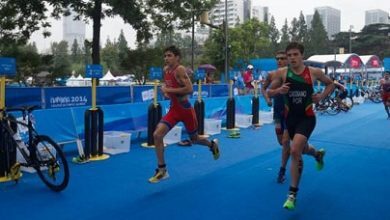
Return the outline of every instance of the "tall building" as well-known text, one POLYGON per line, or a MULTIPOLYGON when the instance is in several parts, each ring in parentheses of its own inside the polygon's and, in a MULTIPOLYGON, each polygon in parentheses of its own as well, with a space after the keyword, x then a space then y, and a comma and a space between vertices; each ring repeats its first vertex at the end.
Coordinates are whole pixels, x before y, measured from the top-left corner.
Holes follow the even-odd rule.
MULTIPOLYGON (((340 10, 328 6, 324 6, 322 7, 316 7, 314 10, 318 12, 321 18, 323 24, 327 33, 329 39, 333 39, 334 35, 340 32, 341 20, 341 14, 340 10)), ((307 15, 306 18, 308 26, 308 28, 311 28, 311 23, 313 16, 314 15, 307 15), (310 18, 310 22, 308 21, 310 18)))
MULTIPOLYGON (((245 22, 246 20, 250 19, 250 15, 251 1, 249 0, 227 0, 227 15, 228 25, 229 27, 233 27, 237 24, 241 24, 245 22)), ((214 8, 210 11, 209 16, 210 22, 215 25, 221 25, 223 22, 225 18, 225 0, 222 0, 216 4, 214 8)))
POLYGON ((86 28, 86 23, 82 20, 74 20, 75 12, 71 10, 71 14, 69 16, 63 17, 63 40, 68 42, 68 49, 70 50, 73 44, 74 40, 76 40, 80 48, 81 48, 84 44, 86 28))
POLYGON ((268 7, 256 6, 255 5, 252 9, 251 19, 252 18, 257 18, 260 22, 264 22, 269 23, 269 11, 268 7))
POLYGON ((310 29, 311 27, 311 23, 313 19, 313 15, 306 15, 306 20, 307 28, 310 29))
POLYGON ((373 10, 369 10, 365 11, 365 25, 375 24, 380 23, 388 24, 390 23, 389 18, 389 13, 380 9, 375 9, 373 10))

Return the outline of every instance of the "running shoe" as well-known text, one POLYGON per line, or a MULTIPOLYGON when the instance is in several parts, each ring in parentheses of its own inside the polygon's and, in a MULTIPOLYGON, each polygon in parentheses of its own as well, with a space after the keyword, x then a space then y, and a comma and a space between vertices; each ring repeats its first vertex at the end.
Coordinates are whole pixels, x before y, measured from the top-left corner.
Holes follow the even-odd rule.
POLYGON ((10 169, 10 178, 15 181, 17 182, 21 176, 21 164, 17 163, 15 163, 10 169))
POLYGON ((77 157, 73 157, 72 160, 73 163, 81 164, 88 163, 89 161, 88 159, 83 156, 79 156, 77 157))
POLYGON ((317 161, 316 166, 317 170, 322 170, 324 166, 324 158, 326 151, 325 153, 325 149, 321 148, 322 149, 318 150, 318 152, 316 156, 316 163, 317 161))
POLYGON ((292 193, 290 193, 287 198, 287 199, 284 204, 283 207, 284 208, 288 210, 294 210, 295 208, 296 199, 296 195, 292 193))
POLYGON ((211 144, 210 149, 213 155, 214 160, 216 160, 220 157, 220 153, 219 148, 218 141, 217 139, 213 139, 211 142, 212 146, 211 144))
POLYGON ((167 170, 165 169, 156 169, 155 172, 154 176, 153 176, 147 180, 151 183, 158 183, 162 180, 169 178, 169 175, 167 170))

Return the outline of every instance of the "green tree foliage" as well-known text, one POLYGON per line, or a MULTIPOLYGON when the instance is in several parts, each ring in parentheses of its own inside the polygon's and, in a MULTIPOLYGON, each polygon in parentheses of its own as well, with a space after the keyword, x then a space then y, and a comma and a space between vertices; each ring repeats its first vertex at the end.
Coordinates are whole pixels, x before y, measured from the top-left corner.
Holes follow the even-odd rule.
POLYGON ((192 11, 195 15, 199 15, 201 11, 208 10, 217 0, 185 0, 181 1, 173 0, 130 0, 126 1, 110 0, 91 0, 87 1, 73 0, 31 0, 27 1, 23 0, 8 0, 1 4, 0 19, 2 25, 1 38, 19 38, 28 39, 32 33, 42 27, 51 26, 47 21, 48 8, 52 8, 51 15, 58 19, 60 14, 70 15, 69 7, 77 13, 76 19, 92 19, 93 25, 92 56, 92 62, 96 64, 100 63, 100 36, 101 20, 106 17, 119 16, 123 18, 124 22, 130 24, 137 32, 136 38, 138 43, 148 42, 155 30, 170 31, 175 27, 180 29, 189 27, 191 24, 192 11), (21 35, 13 36, 16 29, 21 35))
MULTIPOLYGON (((47 7, 49 6, 54 9, 52 16, 57 16, 56 10, 57 11, 59 7, 56 0, 51 3, 46 1, 34 0, 24 1, 26 0, 9 0, 5 1, 0 1, 0 36, 1 42, 13 43, 17 42, 24 43, 29 39, 32 33, 41 27, 43 28, 51 26, 47 21, 47 7)), ((44 36, 48 36, 51 34, 44 31, 44 36)))
MULTIPOLYGON (((156 41, 153 46, 156 48, 165 48, 171 45, 175 45, 180 48, 182 56, 181 59, 181 63, 186 66, 190 66, 191 64, 192 48, 192 40, 191 36, 178 33, 166 33, 168 34, 161 33, 156 36, 156 41)), ((194 40, 194 44, 195 56, 198 54, 199 56, 199 52, 197 49, 199 46, 196 40, 194 40)))
POLYGON ((73 71, 69 68, 71 67, 70 62, 70 58, 68 54, 68 44, 66 41, 62 41, 58 43, 55 42, 51 44, 51 49, 53 56, 53 65, 52 74, 51 72, 52 79, 58 78, 62 78, 70 75, 71 71, 73 71))
POLYGON ((82 53, 83 53, 76 39, 75 38, 71 47, 71 59, 72 63, 83 63, 82 58, 82 53))
POLYGON ((119 69, 118 69, 120 73, 122 73, 126 71, 123 67, 126 61, 127 63, 128 59, 128 53, 129 49, 128 44, 126 40, 122 29, 121 32, 118 38, 118 44, 117 42, 118 52, 118 59, 119 69))
MULTIPOLYGON (((240 59, 242 64, 248 63, 251 58, 272 56, 273 52, 270 52, 271 43, 269 37, 269 27, 267 24, 260 22, 256 19, 252 19, 229 30, 229 63, 231 67, 240 59)), ((221 30, 214 30, 208 40, 205 42, 204 51, 205 56, 203 60, 208 61, 216 66, 220 70, 224 70, 224 36, 221 30)))
POLYGON ((385 56, 390 56, 390 24, 373 24, 364 27, 360 33, 354 33, 352 36, 352 52, 363 55, 376 55, 382 58, 387 57, 385 56))
POLYGON ((296 41, 301 42, 301 43, 306 44, 308 40, 308 31, 306 22, 303 14, 301 10, 297 25, 298 29, 298 32, 296 41))
POLYGON ((279 47, 279 49, 284 50, 289 42, 290 42, 290 37, 288 31, 289 29, 287 19, 285 19, 285 22, 281 29, 281 37, 279 47))
POLYGON ((128 51, 128 62, 125 63, 125 68, 130 71, 130 73, 135 75, 135 81, 140 85, 144 84, 148 78, 148 71, 151 66, 159 67, 163 67, 163 49, 159 48, 138 47, 137 49, 128 51))
POLYGON ((330 52, 330 48, 329 41, 327 35, 327 33, 322 22, 319 14, 318 11, 315 11, 311 25, 311 29, 309 29, 309 38, 305 53, 306 57, 308 57, 315 54, 326 54, 330 52))
POLYGON ((274 17, 272 16, 270 20, 269 29, 269 37, 271 44, 271 48, 276 51, 278 47, 278 43, 279 41, 280 35, 279 31, 276 26, 274 17))
POLYGON ((119 69, 119 52, 118 45, 115 41, 113 42, 109 39, 107 39, 105 46, 101 51, 102 63, 105 68, 105 69, 109 69, 112 72, 117 73, 119 69))
POLYGON ((299 41, 298 39, 299 31, 298 20, 294 17, 292 21, 291 20, 291 25, 289 29, 289 33, 291 41, 295 41, 295 42, 299 41))

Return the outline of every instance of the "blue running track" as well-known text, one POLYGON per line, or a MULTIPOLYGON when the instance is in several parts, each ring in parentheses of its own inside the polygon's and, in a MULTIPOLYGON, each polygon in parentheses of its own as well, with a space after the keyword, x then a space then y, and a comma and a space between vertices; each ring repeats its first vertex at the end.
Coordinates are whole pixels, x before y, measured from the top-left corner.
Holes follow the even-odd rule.
MULTIPOLYGON (((153 174, 156 163, 154 150, 142 148, 139 141, 133 139, 130 153, 113 156, 108 160, 80 165, 70 164, 71 176, 68 188, 60 193, 51 192, 40 180, 36 174, 25 174, 18 184, 12 183, 0 183, 0 219, 8 220, 19 219, 129 219, 133 220, 158 219, 180 220, 219 219, 245 220, 250 219, 298 219, 302 220, 341 219, 390 219, 389 203, 390 193, 390 120, 386 120, 383 104, 368 103, 356 106, 348 113, 341 113, 336 116, 318 115, 317 126, 311 138, 311 143, 327 150, 324 171, 315 170, 315 161, 309 157, 304 158, 305 166, 297 202, 297 208, 293 211, 288 211, 282 208, 288 190, 289 170, 286 183, 277 185, 276 178, 280 163, 280 149, 275 138, 273 125, 265 125, 259 129, 241 129, 241 139, 229 139, 225 130, 215 137, 220 139, 221 158, 215 162, 209 150, 202 146, 184 147, 173 145, 166 148, 166 158, 170 178, 157 184, 148 184, 147 179, 153 174)), ((69 162, 75 154, 76 146, 68 145, 65 149, 69 162)))

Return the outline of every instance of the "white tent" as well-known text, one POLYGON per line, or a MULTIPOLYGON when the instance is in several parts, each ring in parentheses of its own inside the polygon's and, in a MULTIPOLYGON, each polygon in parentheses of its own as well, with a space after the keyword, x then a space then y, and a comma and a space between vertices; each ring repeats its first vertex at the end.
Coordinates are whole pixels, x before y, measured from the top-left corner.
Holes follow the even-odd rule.
POLYGON ((99 80, 101 81, 103 85, 115 85, 116 80, 116 76, 115 78, 110 71, 109 69, 108 72, 99 80))

